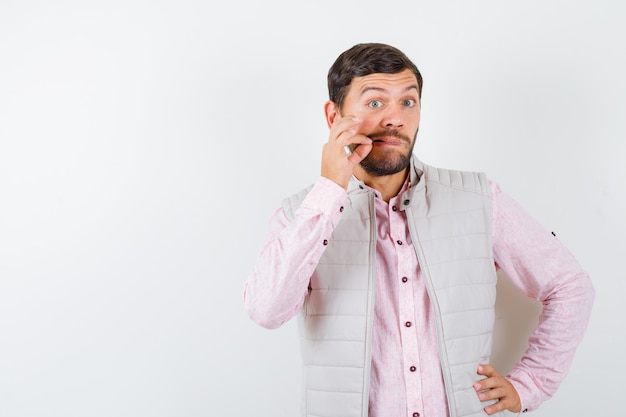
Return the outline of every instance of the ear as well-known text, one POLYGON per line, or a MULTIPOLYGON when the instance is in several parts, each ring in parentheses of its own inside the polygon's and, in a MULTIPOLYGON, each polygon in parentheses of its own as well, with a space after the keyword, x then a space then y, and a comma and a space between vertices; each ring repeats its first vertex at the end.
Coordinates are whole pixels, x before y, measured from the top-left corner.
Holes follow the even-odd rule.
POLYGON ((340 113, 338 107, 335 102, 329 100, 325 103, 324 108, 325 115, 328 127, 330 128, 334 122, 337 117, 340 117, 340 113))

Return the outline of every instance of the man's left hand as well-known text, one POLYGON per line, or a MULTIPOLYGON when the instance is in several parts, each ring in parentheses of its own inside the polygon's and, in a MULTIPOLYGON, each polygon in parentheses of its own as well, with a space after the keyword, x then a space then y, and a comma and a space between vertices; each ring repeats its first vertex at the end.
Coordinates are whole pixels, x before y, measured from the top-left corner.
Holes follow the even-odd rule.
POLYGON ((504 377, 500 375, 492 365, 486 364, 482 364, 478 366, 477 374, 486 376, 487 378, 477 381, 473 386, 476 391, 480 401, 484 401, 496 399, 497 402, 484 408, 485 412, 490 415, 505 409, 515 413, 519 413, 521 409, 521 402, 518 393, 511 383, 504 377))

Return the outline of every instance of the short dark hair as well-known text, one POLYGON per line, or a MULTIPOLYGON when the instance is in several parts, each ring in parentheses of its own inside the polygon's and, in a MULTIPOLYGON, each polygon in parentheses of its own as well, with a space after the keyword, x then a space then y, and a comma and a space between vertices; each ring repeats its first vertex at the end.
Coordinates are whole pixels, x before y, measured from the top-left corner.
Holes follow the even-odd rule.
POLYGON ((328 81, 329 99, 335 103, 341 108, 345 98, 346 91, 354 78, 375 73, 395 74, 409 68, 415 75, 418 83, 419 95, 421 99, 423 80, 418 68, 402 51, 392 46, 380 43, 362 43, 355 45, 341 54, 330 68, 328 74, 328 81))

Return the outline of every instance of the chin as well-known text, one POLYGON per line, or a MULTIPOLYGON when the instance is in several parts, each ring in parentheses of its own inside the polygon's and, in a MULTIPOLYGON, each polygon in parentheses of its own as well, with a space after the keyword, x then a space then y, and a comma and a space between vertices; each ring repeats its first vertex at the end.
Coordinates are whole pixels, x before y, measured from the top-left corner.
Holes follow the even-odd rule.
POLYGON ((385 157, 380 157, 370 154, 360 163, 361 167, 369 174, 375 176, 382 176, 395 174, 404 170, 410 165, 410 161, 411 153, 404 154, 400 154, 397 152, 392 156, 388 155, 385 157))

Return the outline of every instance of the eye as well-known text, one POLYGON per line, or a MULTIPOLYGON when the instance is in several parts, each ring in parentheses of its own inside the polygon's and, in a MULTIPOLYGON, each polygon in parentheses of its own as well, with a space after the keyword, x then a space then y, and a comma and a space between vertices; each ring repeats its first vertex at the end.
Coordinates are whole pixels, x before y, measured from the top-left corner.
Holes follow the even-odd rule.
POLYGON ((368 105, 369 107, 374 109, 379 108, 382 106, 382 102, 379 100, 373 100, 368 103, 368 105))
POLYGON ((417 102, 413 99, 407 99, 403 101, 403 105, 409 107, 413 107, 416 103, 417 102))

